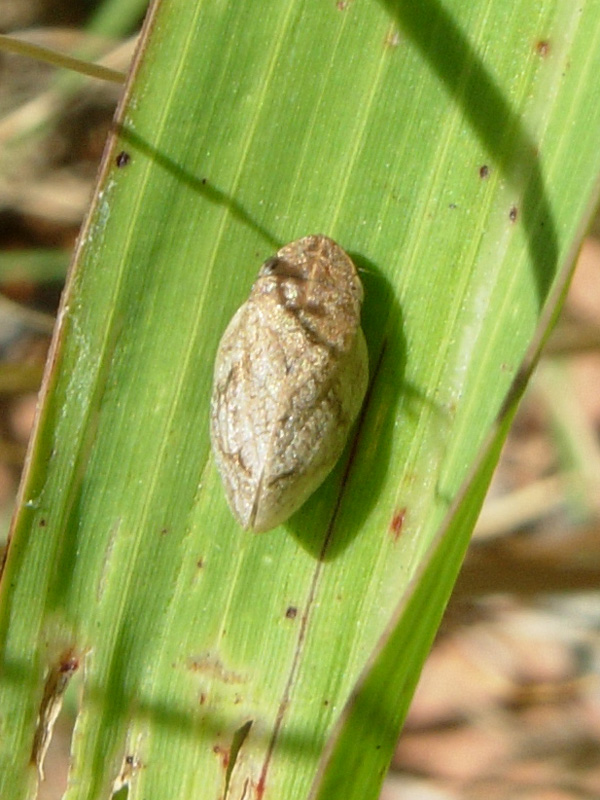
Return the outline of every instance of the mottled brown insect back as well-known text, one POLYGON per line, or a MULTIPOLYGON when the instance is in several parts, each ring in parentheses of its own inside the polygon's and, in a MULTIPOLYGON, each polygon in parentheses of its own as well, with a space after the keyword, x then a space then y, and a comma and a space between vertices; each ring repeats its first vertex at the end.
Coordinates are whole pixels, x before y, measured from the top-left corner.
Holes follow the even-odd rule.
POLYGON ((232 512, 245 529, 265 532, 286 521, 319 486, 338 460, 364 399, 368 377, 367 349, 360 323, 363 288, 352 260, 333 240, 321 235, 312 235, 286 245, 262 265, 247 301, 237 311, 222 337, 216 357, 211 412, 211 436, 214 455, 232 512))

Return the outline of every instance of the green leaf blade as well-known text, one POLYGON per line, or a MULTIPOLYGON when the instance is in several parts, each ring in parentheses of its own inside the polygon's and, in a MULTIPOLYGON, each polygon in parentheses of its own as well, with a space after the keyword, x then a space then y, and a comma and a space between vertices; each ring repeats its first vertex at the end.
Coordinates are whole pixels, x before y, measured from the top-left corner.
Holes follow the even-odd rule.
MULTIPOLYGON (((107 797, 118 775, 131 782, 130 797, 219 796, 228 781, 231 796, 304 798, 314 780, 319 754, 441 524, 504 401, 538 324, 541 309, 570 252, 599 173, 600 157, 590 132, 598 129, 597 62, 593 0, 574 11, 565 1, 504 7, 436 5, 278 3, 268 0, 259 17, 249 5, 174 2, 155 5, 143 51, 127 92, 67 290, 45 397, 2 585, 3 715, 20 714, 21 724, 4 739, 14 767, 0 777, 1 795, 30 797, 32 740, 44 687, 62 655, 74 647, 85 675, 67 800, 107 797), (240 532, 230 514, 209 452, 208 419, 213 360, 220 334, 248 291, 259 265, 280 245, 311 232, 334 236, 365 271, 364 325, 370 351, 372 386, 356 438, 329 480, 284 527, 257 537, 240 532), (20 683, 10 678, 10 664, 28 664, 20 683), (236 732, 251 722, 247 736, 236 752, 236 732), (536 46, 542 35, 552 42, 546 58, 536 46), (119 168, 116 155, 124 150, 131 160, 119 168), (10 611, 28 605, 26 618, 10 611)), ((412 644, 404 692, 408 694, 466 545, 461 529, 421 636, 412 644)), ((376 796, 383 756, 365 752, 361 796, 376 796)), ((388 756, 400 714, 383 733, 388 756)))

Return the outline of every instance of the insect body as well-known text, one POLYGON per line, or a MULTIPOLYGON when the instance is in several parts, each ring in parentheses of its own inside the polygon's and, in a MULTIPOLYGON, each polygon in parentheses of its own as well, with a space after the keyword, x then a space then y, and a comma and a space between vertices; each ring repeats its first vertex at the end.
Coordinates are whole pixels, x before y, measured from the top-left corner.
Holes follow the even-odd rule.
POLYGON ((236 311, 223 336, 216 355, 211 412, 211 436, 214 455, 232 511, 244 529, 266 531, 285 521, 318 487, 338 460, 364 398, 368 377, 367 350, 359 319, 364 291, 352 260, 333 240, 321 235, 312 235, 286 245, 262 265, 247 301, 236 311))

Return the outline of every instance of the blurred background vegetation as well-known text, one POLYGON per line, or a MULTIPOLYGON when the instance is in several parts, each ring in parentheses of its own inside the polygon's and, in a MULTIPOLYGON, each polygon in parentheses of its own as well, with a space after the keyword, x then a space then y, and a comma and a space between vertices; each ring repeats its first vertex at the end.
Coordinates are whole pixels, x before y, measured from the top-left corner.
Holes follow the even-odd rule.
MULTIPOLYGON (((526 396, 508 440, 453 599, 424 673, 382 797, 388 800, 427 798, 537 798, 596 798, 600 796, 600 607, 598 595, 600 556, 600 224, 597 220, 584 244, 565 309, 526 396)), ((120 86, 92 80, 58 78, 55 68, 0 51, 0 540, 5 541, 56 310, 74 242, 89 200, 120 86)), ((26 32, 29 40, 70 54, 102 58, 115 69, 126 70, 146 1, 0 0, 0 33, 26 32)), ((40 797, 44 800, 58 800, 64 788, 72 715, 63 714, 55 731, 40 797)))

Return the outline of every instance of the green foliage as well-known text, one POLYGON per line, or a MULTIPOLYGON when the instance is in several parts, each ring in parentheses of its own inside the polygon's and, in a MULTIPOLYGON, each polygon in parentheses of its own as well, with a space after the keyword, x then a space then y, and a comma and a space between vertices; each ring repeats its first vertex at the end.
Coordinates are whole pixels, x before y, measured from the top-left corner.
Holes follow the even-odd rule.
POLYGON ((598 83, 600 19, 597 0, 508 3, 309 2, 256 4, 173 0, 153 6, 67 288, 0 592, 0 795, 20 800, 33 792, 36 720, 76 670, 85 673, 67 800, 107 798, 119 774, 131 779, 129 798, 246 796, 300 800, 308 795, 328 738, 335 733, 321 779, 327 798, 375 798, 409 696, 449 593, 504 430, 504 424, 438 549, 430 548, 507 397, 551 291, 563 279, 595 191, 600 164, 598 83), (208 412, 213 356, 227 321, 246 295, 260 263, 279 246, 311 232, 334 237, 365 271, 364 327, 370 351, 371 389, 354 439, 335 472, 288 524, 266 535, 243 534, 229 513, 209 451, 208 412), (409 642, 404 683, 394 685, 389 649, 409 642), (339 717, 367 663, 376 667, 360 684, 376 704, 357 702, 339 717), (365 720, 363 712, 388 705, 399 713, 365 720), (397 605, 408 589, 407 621, 403 627, 397 605), (416 639, 407 636, 422 616, 416 639))

